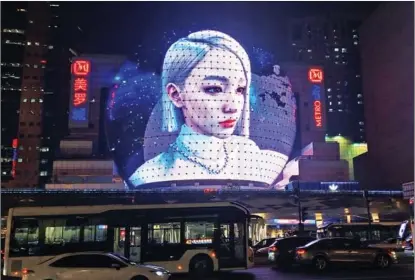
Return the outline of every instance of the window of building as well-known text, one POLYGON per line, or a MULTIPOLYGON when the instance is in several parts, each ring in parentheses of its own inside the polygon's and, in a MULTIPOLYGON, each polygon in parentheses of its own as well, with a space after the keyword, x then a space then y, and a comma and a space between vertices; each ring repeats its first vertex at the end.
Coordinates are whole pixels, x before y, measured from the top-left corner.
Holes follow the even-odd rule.
POLYGON ((37 99, 33 98, 31 99, 31 103, 33 103, 37 101, 35 100, 37 99))
POLYGON ((340 52, 345 53, 347 52, 347 49, 346 48, 342 48, 342 51, 340 52))
POLYGON ((357 94, 358 99, 359 98, 362 98, 362 94, 357 94))
POLYGON ((41 171, 40 174, 40 176, 47 176, 48 174, 48 172, 46 171, 41 171))
POLYGON ((24 122, 20 122, 20 126, 25 126, 27 124, 24 122))
POLYGON ((302 37, 302 26, 300 24, 296 24, 296 26, 295 24, 293 28, 292 39, 295 40, 300 40, 302 37))
POLYGON ((41 164, 46 164, 48 161, 48 159, 41 159, 40 163, 41 161, 41 164))
POLYGON ((354 45, 358 45, 358 41, 354 41, 354 45))
POLYGON ((330 100, 329 105, 332 105, 332 102, 330 100))
POLYGON ((337 52, 339 51, 339 48, 334 48, 334 51, 337 52))
POLYGON ((20 163, 24 161, 23 160, 22 158, 18 158, 18 162, 20 163))
POLYGON ((338 105, 342 105, 342 101, 338 101, 338 105))
POLYGON ((40 150, 42 152, 48 152, 49 150, 49 148, 47 147, 41 147, 40 150))
POLYGON ((329 88, 328 87, 327 92, 331 92, 332 90, 333 89, 329 88))
POLYGON ((363 102, 359 100, 357 103, 359 104, 363 104, 363 102))
POLYGON ((365 122, 361 121, 360 120, 359 125, 364 125, 364 123, 365 122))

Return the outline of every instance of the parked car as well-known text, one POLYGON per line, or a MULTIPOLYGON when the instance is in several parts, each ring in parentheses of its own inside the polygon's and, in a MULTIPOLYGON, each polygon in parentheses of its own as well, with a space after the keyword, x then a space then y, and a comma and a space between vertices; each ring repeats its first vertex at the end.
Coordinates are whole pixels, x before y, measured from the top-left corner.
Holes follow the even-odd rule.
POLYGON ((141 279, 152 280, 166 280, 170 277, 170 273, 163 268, 157 266, 147 265, 140 265, 121 256, 112 253, 94 252, 84 252, 80 253, 71 253, 59 255, 31 267, 23 268, 22 273, 22 280, 48 279, 52 280, 69 279, 96 279, 103 280, 126 279, 143 280, 141 279))
POLYGON ((291 266, 295 261, 295 253, 297 247, 303 246, 312 241, 316 239, 314 237, 290 237, 277 239, 268 249, 268 261, 274 264, 276 268, 287 268, 291 266))
POLYGON ((312 242, 296 249, 296 263, 307 265, 312 265, 317 271, 323 271, 327 269, 329 265, 344 264, 350 264, 354 265, 359 264, 369 264, 374 265, 379 268, 388 268, 393 263, 397 263, 397 257, 394 251, 378 248, 370 247, 356 239, 342 238, 324 238, 312 242))

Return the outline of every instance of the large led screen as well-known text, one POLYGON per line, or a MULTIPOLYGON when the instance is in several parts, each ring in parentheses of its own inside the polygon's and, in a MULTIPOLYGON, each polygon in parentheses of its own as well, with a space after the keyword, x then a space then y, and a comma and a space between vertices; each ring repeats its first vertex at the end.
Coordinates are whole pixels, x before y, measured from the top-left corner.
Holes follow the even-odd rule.
POLYGON ((114 87, 110 93, 107 109, 107 139, 119 172, 129 187, 146 187, 180 181, 206 181, 210 180, 258 182, 262 185, 270 185, 277 180, 285 165, 291 152, 296 130, 296 104, 289 80, 277 65, 266 64, 267 57, 254 52, 252 47, 244 47, 229 35, 216 31, 206 30, 193 33, 172 43, 165 54, 159 74, 147 72, 138 63, 126 63, 114 80, 114 87), (265 67, 257 67, 257 73, 253 73, 252 65, 268 65, 265 67))

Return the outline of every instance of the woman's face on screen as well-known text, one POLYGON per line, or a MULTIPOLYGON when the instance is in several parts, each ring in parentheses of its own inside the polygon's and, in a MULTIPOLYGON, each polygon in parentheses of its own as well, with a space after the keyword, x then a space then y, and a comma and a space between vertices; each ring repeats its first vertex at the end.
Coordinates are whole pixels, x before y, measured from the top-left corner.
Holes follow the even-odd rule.
POLYGON ((220 49, 212 49, 205 56, 194 68, 190 73, 184 84, 180 89, 181 106, 185 120, 185 123, 195 131, 202 134, 223 138, 230 137, 234 132, 236 124, 241 117, 247 91, 247 81, 241 61, 232 53, 221 49, 220 49))

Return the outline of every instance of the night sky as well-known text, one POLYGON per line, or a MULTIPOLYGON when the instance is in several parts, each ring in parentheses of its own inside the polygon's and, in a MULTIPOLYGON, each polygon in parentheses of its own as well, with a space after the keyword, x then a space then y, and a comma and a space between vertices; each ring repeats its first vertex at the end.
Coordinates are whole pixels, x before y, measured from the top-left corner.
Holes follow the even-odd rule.
POLYGON ((277 60, 284 56, 285 35, 287 19, 291 17, 312 15, 343 11, 368 14, 375 9, 379 2, 74 2, 68 11, 72 16, 74 23, 80 26, 85 32, 82 53, 100 53, 134 55, 136 52, 140 58, 147 57, 150 65, 155 65, 160 63, 162 55, 171 43, 170 41, 202 29, 215 29, 227 33, 235 38, 244 45, 261 47, 274 54, 277 60))

